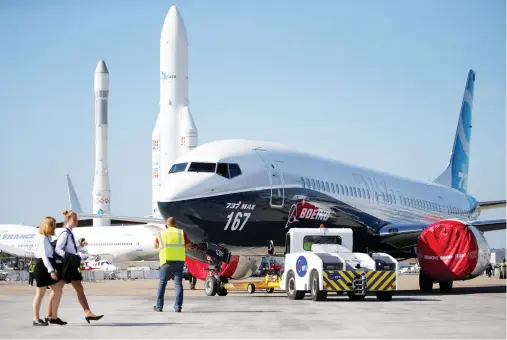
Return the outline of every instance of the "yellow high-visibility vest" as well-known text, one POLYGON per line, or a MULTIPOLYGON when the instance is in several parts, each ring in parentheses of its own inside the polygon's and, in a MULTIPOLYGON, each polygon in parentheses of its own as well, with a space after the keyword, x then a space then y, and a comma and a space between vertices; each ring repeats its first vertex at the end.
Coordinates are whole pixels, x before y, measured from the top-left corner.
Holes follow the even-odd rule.
POLYGON ((167 229, 158 233, 159 247, 159 261, 160 265, 164 264, 168 261, 185 261, 185 255, 186 257, 185 248, 184 235, 183 230, 178 229, 174 227, 168 227, 167 229))

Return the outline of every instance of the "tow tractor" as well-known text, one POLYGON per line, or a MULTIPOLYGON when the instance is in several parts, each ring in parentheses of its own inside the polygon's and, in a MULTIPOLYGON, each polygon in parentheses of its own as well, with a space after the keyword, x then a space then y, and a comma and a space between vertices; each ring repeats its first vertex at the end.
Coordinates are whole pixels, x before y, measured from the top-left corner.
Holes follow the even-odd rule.
POLYGON ((304 298, 306 293, 310 291, 313 301, 325 301, 329 292, 346 293, 351 300, 363 300, 368 292, 375 292, 378 301, 390 301, 398 285, 398 262, 391 256, 385 253, 371 253, 371 254, 352 252, 353 238, 352 228, 324 228, 292 228, 286 233, 284 271, 279 285, 286 290, 289 299, 300 300, 304 298))

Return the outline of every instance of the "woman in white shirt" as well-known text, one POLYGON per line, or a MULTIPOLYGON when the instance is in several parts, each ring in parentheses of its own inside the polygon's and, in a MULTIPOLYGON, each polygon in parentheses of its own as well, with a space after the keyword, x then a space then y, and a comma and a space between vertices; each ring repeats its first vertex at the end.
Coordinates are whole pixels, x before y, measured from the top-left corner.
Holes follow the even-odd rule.
MULTIPOLYGON (((56 254, 63 258, 65 257, 65 253, 76 254, 84 247, 88 244, 85 240, 81 243, 77 242, 71 230, 78 226, 78 218, 75 212, 67 210, 63 212, 64 218, 65 228, 59 236, 56 243, 55 250, 56 254)), ((77 294, 78 300, 85 314, 85 319, 87 322, 100 320, 105 315, 100 315, 98 316, 91 312, 84 290, 82 283, 83 278, 77 268, 68 268, 64 269, 63 263, 59 264, 57 262, 56 266, 64 273, 60 278, 63 287, 63 282, 67 283, 71 283, 77 294)), ((50 300, 54 299, 51 295, 50 300)))
POLYGON ((55 234, 56 222, 54 218, 50 217, 45 217, 39 227, 39 233, 36 239, 35 252, 36 262, 34 270, 34 275, 36 282, 37 289, 33 302, 33 326, 47 326, 48 322, 54 324, 65 325, 66 323, 57 317, 58 308, 62 293, 62 287, 59 283, 58 274, 55 267, 56 263, 53 257, 54 251, 50 237, 55 234), (49 301, 52 317, 45 322, 41 319, 39 314, 42 301, 48 286, 51 288, 54 298, 49 301))

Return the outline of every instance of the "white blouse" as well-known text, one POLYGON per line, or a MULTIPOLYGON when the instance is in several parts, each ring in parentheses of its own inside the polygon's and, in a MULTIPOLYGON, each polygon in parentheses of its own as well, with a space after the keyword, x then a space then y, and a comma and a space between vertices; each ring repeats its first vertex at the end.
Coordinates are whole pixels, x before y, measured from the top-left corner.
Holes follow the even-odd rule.
POLYGON ((50 242, 51 242, 49 237, 41 234, 37 234, 35 254, 35 257, 42 260, 49 273, 55 271, 49 259, 53 257, 53 248, 50 242))

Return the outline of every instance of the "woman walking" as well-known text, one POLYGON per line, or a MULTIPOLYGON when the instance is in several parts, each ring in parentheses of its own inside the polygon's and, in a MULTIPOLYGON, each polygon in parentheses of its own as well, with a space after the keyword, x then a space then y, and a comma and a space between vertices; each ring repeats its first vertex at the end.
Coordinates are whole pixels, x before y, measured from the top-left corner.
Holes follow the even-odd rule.
POLYGON ((51 243, 50 237, 55 234, 56 222, 53 217, 45 217, 39 227, 39 233, 36 240, 35 251, 36 262, 34 270, 34 277, 36 281, 36 294, 33 301, 33 326, 47 326, 48 322, 52 324, 65 325, 66 323, 57 317, 58 308, 61 298, 62 292, 62 288, 59 284, 58 275, 54 258, 54 250, 51 243), (53 298, 49 302, 51 313, 51 317, 45 321, 40 318, 40 309, 43 298, 48 287, 51 289, 53 298))

